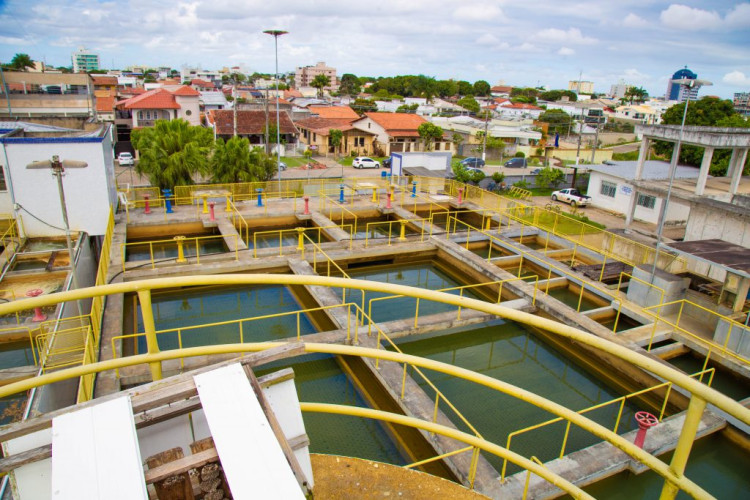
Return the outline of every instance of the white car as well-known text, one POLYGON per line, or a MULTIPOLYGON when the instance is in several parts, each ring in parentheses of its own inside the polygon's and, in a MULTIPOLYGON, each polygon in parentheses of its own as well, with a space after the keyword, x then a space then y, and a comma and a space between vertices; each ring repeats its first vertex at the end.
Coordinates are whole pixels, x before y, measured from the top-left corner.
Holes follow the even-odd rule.
POLYGON ((351 164, 355 168, 380 168, 380 164, 379 162, 368 157, 356 157, 351 164))
POLYGON ((130 166, 134 165, 134 159, 131 153, 127 152, 123 152, 118 155, 117 159, 120 166, 126 166, 130 165, 130 166))
POLYGON ((583 195, 576 189, 572 188, 568 188, 559 190, 552 193, 551 198, 554 201, 560 201, 568 203, 574 207, 579 206, 584 207, 589 205, 591 199, 589 196, 583 195))

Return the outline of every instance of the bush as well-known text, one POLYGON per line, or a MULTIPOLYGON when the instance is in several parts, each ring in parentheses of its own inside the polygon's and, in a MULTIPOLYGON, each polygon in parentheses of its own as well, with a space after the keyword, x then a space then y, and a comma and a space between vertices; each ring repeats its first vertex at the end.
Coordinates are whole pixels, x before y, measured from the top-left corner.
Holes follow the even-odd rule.
POLYGON ((529 187, 530 187, 528 182, 524 180, 522 180, 515 182, 513 185, 516 187, 523 189, 529 189, 529 187))
POLYGON ((496 172, 492 174, 492 178, 495 183, 499 185, 500 184, 504 181, 505 177, 506 176, 502 173, 500 172, 496 172))
POLYGON ((536 184, 541 188, 550 188, 556 189, 565 179, 565 175, 563 171, 557 168, 545 167, 536 177, 536 184))
POLYGON ((519 158, 525 158, 525 154, 523 152, 519 151, 515 153, 514 157, 519 158))

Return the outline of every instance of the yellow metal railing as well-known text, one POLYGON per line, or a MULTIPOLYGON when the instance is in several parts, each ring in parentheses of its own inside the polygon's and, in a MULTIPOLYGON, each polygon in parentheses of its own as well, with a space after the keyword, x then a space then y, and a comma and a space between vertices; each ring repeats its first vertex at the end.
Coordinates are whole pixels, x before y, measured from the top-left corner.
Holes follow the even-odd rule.
POLYGON ((532 193, 531 191, 518 187, 514 185, 509 188, 508 192, 509 196, 527 201, 531 199, 532 193))
MULTIPOLYGON (((511 282, 533 280, 534 282, 534 291, 532 295, 532 305, 536 303, 536 299, 538 288, 538 277, 534 275, 532 276, 527 276, 494 281, 476 284, 466 285, 440 289, 435 291, 444 292, 459 291, 458 297, 463 297, 466 290, 470 290, 476 288, 498 286, 497 300, 492 303, 500 304, 502 299, 503 284, 511 282)), ((388 296, 372 298, 368 302, 368 316, 372 316, 372 303, 403 298, 406 296, 400 295, 386 295, 388 296)), ((418 328, 419 320, 420 299, 416 298, 414 317, 414 328, 418 328)), ((457 309, 457 320, 461 320, 461 306, 459 305, 457 309)), ((371 324, 368 333, 371 333, 371 324)))
POLYGON ((353 219, 353 232, 356 233, 358 225, 358 216, 353 212, 337 201, 327 196, 321 192, 319 196, 320 202, 320 211, 323 212, 328 206, 328 212, 327 217, 333 221, 333 212, 338 208, 340 220, 340 225, 348 224, 345 217, 348 215, 350 219, 353 219))
MULTIPOLYGON (((347 279, 350 279, 349 275, 317 244, 305 234, 301 233, 298 249, 301 251, 303 260, 305 257, 305 246, 304 241, 307 240, 312 245, 313 249, 312 266, 316 273, 319 273, 318 266, 318 255, 322 255, 326 264, 326 271, 325 275, 328 277, 339 275, 347 279), (332 264, 334 269, 334 273, 331 272, 332 264)), ((342 288, 342 303, 346 303, 346 288, 342 288)), ((363 294, 363 300, 364 302, 364 291, 363 294)))
MULTIPOLYGON (((671 466, 667 465, 601 425, 562 406, 532 393, 492 378, 441 362, 409 356, 381 349, 377 350, 351 346, 304 343, 305 351, 372 357, 399 363, 410 363, 422 368, 465 378, 487 387, 519 398, 567 420, 600 438, 608 441, 665 477, 665 495, 672 499, 680 487, 693 496, 706 495, 705 491, 684 477, 684 469, 703 411, 709 403, 746 424, 750 424, 750 411, 737 402, 666 365, 625 347, 552 320, 482 301, 388 283, 380 283, 361 280, 302 275, 272 275, 244 274, 239 275, 195 276, 168 278, 146 281, 126 282, 87 289, 42 296, 0 305, 0 316, 31 307, 40 307, 93 296, 137 292, 141 304, 148 354, 135 356, 127 360, 113 360, 44 375, 35 379, 16 382, 0 388, 0 397, 26 390, 30 388, 84 374, 114 369, 135 364, 148 363, 154 380, 162 377, 161 363, 166 360, 185 357, 257 350, 283 345, 285 343, 233 344, 161 352, 156 339, 151 302, 151 291, 191 286, 280 284, 291 286, 331 286, 402 295, 468 307, 509 320, 521 322, 605 352, 668 381, 678 384, 692 394, 671 466)), ((539 468, 541 474, 547 473, 539 468)))
POLYGON ((406 240, 406 236, 415 233, 406 233, 406 227, 410 225, 415 225, 420 227, 420 242, 425 242, 425 236, 432 236, 434 229, 437 225, 433 223, 435 215, 446 215, 447 217, 448 212, 443 212, 439 214, 437 212, 431 214, 429 218, 411 219, 400 219, 389 221, 380 221, 370 222, 366 224, 365 248, 369 248, 370 239, 378 241, 386 238, 388 246, 392 245, 392 240, 394 236, 393 224, 399 225, 397 239, 401 241, 406 240), (387 230, 383 230, 388 236, 380 237, 375 236, 376 229, 387 225, 387 230), (429 232, 425 232, 425 225, 429 225, 429 232))
POLYGON ((748 327, 733 319, 685 299, 662 303, 644 308, 643 312, 655 319, 647 350, 651 350, 655 334, 659 323, 665 324, 708 350, 706 361, 712 352, 718 352, 745 366, 750 365, 750 359, 736 352, 728 347, 731 339, 732 333, 736 327, 741 332, 748 332, 748 327), (723 321, 727 326, 727 335, 722 345, 699 334, 694 331, 707 322, 714 327, 708 332, 713 335, 716 325, 723 321), (686 327, 680 324, 684 314, 685 306, 697 309, 697 314, 703 316, 702 320, 686 327), (675 318, 671 319, 674 315, 665 315, 661 312, 664 307, 676 308, 679 304, 679 308, 675 318))
POLYGON ((94 348, 93 333, 89 325, 64 329, 60 329, 47 333, 41 333, 36 337, 37 351, 40 357, 40 363, 43 373, 61 368, 85 364, 90 364, 96 362, 94 348))
MULTIPOLYGON (((274 230, 262 231, 254 232, 252 240, 253 246, 253 256, 257 259, 258 241, 259 236, 262 242, 268 240, 263 236, 268 236, 278 237, 278 244, 279 256, 283 256, 284 239, 284 235, 293 235, 295 238, 299 236, 300 228, 306 235, 310 232, 317 233, 316 244, 320 246, 322 237, 322 231, 330 229, 340 229, 347 232, 350 236, 348 240, 349 242, 349 248, 351 251, 353 238, 352 230, 354 226, 351 224, 344 224, 333 226, 319 226, 311 227, 274 230)), ((299 250, 299 244, 297 240, 294 244, 299 250)), ((274 248, 270 246, 266 248, 274 248)), ((288 243, 286 246, 290 246, 288 243)))
POLYGON ((634 281, 655 290, 659 293, 659 300, 657 305, 664 303, 665 292, 664 288, 658 286, 636 277, 630 274, 625 272, 621 272, 619 277, 617 286, 616 290, 622 293, 621 288, 623 281, 623 277, 627 277, 629 281, 634 281))
MULTIPOLYGON (((672 387, 672 382, 666 382, 654 386, 631 393, 578 411, 581 415, 597 410, 619 404, 619 405, 612 432, 616 434, 619 428, 626 402, 631 399, 642 396, 648 393, 654 392, 660 389, 664 389, 664 396, 659 415, 657 420, 661 421, 664 416, 672 387)), ((513 438, 566 420, 562 418, 554 418, 541 423, 529 426, 507 434, 506 447, 510 451, 513 438)), ((562 440, 562 444, 558 458, 562 458, 565 454, 565 451, 571 427, 571 421, 568 420, 562 440)), ((690 376, 695 378, 698 377, 701 382, 705 374, 710 374, 707 386, 711 386, 715 371, 714 367, 709 369, 705 369, 690 376)), ((501 481, 505 480, 508 460, 504 460, 501 472, 501 481)))
POLYGON ((200 244, 210 240, 217 240, 224 242, 226 238, 234 238, 234 248, 235 260, 239 260, 239 234, 233 234, 231 235, 221 235, 190 237, 184 237, 178 236, 172 239, 166 240, 157 240, 142 242, 121 243, 121 250, 122 270, 126 271, 127 253, 128 249, 141 248, 148 245, 151 269, 155 269, 157 260, 154 255, 154 245, 166 248, 175 248, 177 252, 176 256, 168 257, 164 257, 165 260, 174 260, 178 263, 187 263, 189 259, 196 258, 196 264, 200 264, 201 253, 200 244), (195 250, 194 254, 188 254, 187 249, 195 250))
POLYGON ((14 337, 22 332, 26 332, 24 339, 28 338, 29 344, 34 362, 35 367, 39 365, 38 357, 38 352, 36 348, 35 337, 39 332, 39 327, 31 328, 27 326, 23 326, 22 325, 0 329, 0 336, 5 336, 10 334, 14 334, 14 337))

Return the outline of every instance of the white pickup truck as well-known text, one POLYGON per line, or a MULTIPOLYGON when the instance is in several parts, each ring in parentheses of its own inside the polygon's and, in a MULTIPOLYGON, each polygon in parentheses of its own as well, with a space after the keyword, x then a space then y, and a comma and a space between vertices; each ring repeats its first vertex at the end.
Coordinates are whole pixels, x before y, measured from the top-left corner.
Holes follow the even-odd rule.
POLYGON ((591 199, 589 196, 583 195, 576 189, 572 188, 568 188, 559 190, 552 193, 551 198, 554 201, 562 201, 568 203, 575 208, 577 206, 584 207, 589 205, 591 199))

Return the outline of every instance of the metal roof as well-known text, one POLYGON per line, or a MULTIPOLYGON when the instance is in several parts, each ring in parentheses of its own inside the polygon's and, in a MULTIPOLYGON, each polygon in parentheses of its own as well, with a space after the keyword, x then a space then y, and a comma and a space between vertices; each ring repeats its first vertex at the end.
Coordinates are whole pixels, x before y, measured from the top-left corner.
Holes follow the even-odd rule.
POLYGON ((719 239, 710 239, 706 240, 699 240, 669 243, 666 247, 679 253, 697 258, 712 264, 720 266, 726 270, 745 277, 750 278, 750 249, 742 246, 719 239))
MULTIPOLYGON (((637 166, 637 161, 617 161, 610 165, 586 165, 589 170, 598 172, 626 180, 635 180, 635 174, 637 166)), ((642 180, 668 180, 670 164, 667 162, 651 160, 645 162, 642 174, 642 180)), ((697 178, 699 174, 699 169, 694 167, 678 165, 675 174, 676 179, 684 179, 697 178)))

